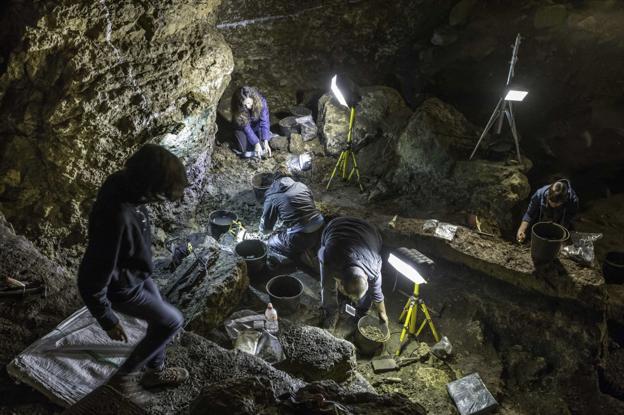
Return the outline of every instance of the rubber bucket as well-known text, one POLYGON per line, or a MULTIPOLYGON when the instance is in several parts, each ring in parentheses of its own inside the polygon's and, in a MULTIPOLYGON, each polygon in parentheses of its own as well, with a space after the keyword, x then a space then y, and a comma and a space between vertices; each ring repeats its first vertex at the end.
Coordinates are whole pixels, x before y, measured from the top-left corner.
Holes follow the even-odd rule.
POLYGON ((245 260, 247 267, 248 275, 251 277, 255 276, 263 270, 266 264, 267 252, 266 244, 260 240, 251 239, 249 240, 245 240, 239 243, 235 247, 235 251, 238 256, 245 260))
POLYGON ((264 202, 265 193, 274 181, 274 175, 271 173, 258 173, 253 176, 251 182, 255 197, 257 202, 261 204, 264 202))
POLYGON ((383 347, 390 337, 390 332, 388 327, 384 325, 382 321, 376 317, 371 315, 366 315, 359 319, 357 326, 357 330, 355 334, 355 343, 362 355, 371 356, 384 349, 383 347), (384 336, 383 338, 372 338, 371 333, 367 332, 367 328, 375 328, 380 330, 384 336))
POLYGON ((607 254, 603 263, 603 275, 607 283, 612 284, 624 284, 624 252, 620 251, 612 251, 607 254))
POLYGON ((297 133, 298 131, 297 124, 296 120, 294 116, 289 116, 280 120, 278 124, 282 136, 290 138, 291 133, 297 133))
POLYGON ((289 315, 295 313, 297 310, 300 302, 300 298, 303 292, 304 286, 300 280, 290 275, 281 275, 271 278, 266 285, 266 290, 270 298, 273 305, 276 309, 279 315, 289 315))
POLYGON ((312 115, 312 110, 304 106, 298 105, 290 108, 290 112, 293 116, 297 118, 305 116, 309 116, 312 115))
POLYGON ((237 219, 237 215, 231 211, 219 210, 215 210, 209 214, 209 220, 210 232, 213 238, 218 240, 221 235, 229 231, 231 226, 237 219))
POLYGON ((538 222, 532 226, 531 249, 531 256, 535 264, 545 264, 554 260, 557 256, 560 250, 561 244, 569 238, 569 232, 561 225, 551 222, 538 222))

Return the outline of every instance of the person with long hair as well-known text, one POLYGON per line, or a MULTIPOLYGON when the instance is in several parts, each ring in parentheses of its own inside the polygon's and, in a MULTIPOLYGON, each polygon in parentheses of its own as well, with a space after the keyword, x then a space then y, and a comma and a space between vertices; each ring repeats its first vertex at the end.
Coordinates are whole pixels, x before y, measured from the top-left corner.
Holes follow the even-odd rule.
POLYGON ((176 156, 161 146, 147 143, 127 160, 123 169, 108 176, 99 191, 89 217, 88 244, 78 272, 78 289, 85 304, 92 315, 112 340, 125 342, 129 340, 116 312, 147 321, 147 330, 145 336, 136 346, 127 359, 107 384, 129 398, 140 390, 139 384, 146 388, 179 385, 190 376, 185 368, 165 367, 165 346, 183 326, 183 317, 179 310, 164 300, 152 278, 153 269, 150 222, 146 204, 155 202, 180 200, 188 183, 184 166, 176 156), (139 382, 137 375, 145 366, 146 370, 139 382))
POLYGON ((255 87, 245 86, 236 89, 232 98, 232 115, 235 131, 235 149, 243 158, 256 157, 261 157, 265 154, 270 157, 272 154, 269 142, 272 136, 270 129, 269 109, 266 100, 255 87))
POLYGON ((522 221, 517 231, 517 242, 523 242, 526 238, 526 233, 530 226, 536 222, 541 221, 552 221, 561 225, 568 229, 571 229, 573 220, 578 210, 579 204, 578 196, 567 179, 560 179, 551 184, 542 187, 535 192, 531 198, 529 205, 522 219, 522 221))

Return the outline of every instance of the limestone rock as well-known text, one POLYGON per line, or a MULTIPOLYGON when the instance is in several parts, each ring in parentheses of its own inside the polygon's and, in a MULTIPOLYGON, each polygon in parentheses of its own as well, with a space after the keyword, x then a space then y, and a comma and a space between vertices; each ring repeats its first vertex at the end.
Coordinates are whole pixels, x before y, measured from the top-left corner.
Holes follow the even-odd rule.
MULTIPOLYGON (((356 149, 363 147, 385 135, 397 135, 404 126, 411 112, 398 92, 391 88, 378 86, 361 88, 362 100, 357 104, 353 135, 353 143, 356 149)), ((319 115, 318 120, 319 130, 327 155, 338 155, 342 149, 347 139, 349 123, 349 111, 338 103, 329 93, 319 99, 319 115)))
POLYGON ((308 381, 330 379, 340 382, 349 379, 355 370, 355 347, 349 342, 335 337, 325 330, 310 326, 288 325, 280 328, 279 339, 282 344, 286 360, 276 366, 293 375, 298 376, 308 381))
POLYGON ((534 24, 535 28, 539 29, 552 27, 557 26, 565 22, 567 15, 567 11, 566 6, 562 4, 546 6, 539 8, 535 13, 534 20, 534 24))
POLYGON ((304 144, 305 144, 301 135, 301 134, 296 133, 292 133, 290 137, 289 146, 289 152, 292 153, 297 154, 301 154, 305 151, 304 144))
POLYGON ((194 254, 188 255, 170 276, 164 269, 158 270, 156 277, 162 287, 161 291, 165 297, 183 313, 188 329, 206 335, 214 328, 221 324, 237 305, 245 292, 249 284, 245 263, 232 253, 222 250, 214 239, 209 236, 205 236, 204 242, 200 245, 194 247, 194 254), (206 264, 205 269, 202 262, 206 264))
POLYGON ((283 151, 287 151, 288 149, 288 138, 284 136, 273 136, 273 137, 270 141, 270 145, 273 150, 283 151))
POLYGON ((318 138, 318 137, 311 140, 305 141, 303 147, 305 152, 311 153, 316 156, 321 156, 325 155, 325 152, 323 147, 318 138))
POLYGON ((230 77, 233 65, 231 50, 214 27, 214 14, 218 1, 179 0, 147 3, 134 0, 110 1, 63 1, 46 3, 46 12, 26 30, 7 63, 7 69, 0 77, 0 98, 12 104, 0 106, 0 134, 3 138, 0 166, 0 178, 8 174, 9 180, 1 180, 2 210, 18 229, 51 245, 60 240, 67 247, 83 242, 87 214, 96 191, 106 175, 120 167, 130 153, 147 141, 161 143, 185 160, 192 186, 187 192, 189 205, 196 203, 214 141, 216 105, 230 77))

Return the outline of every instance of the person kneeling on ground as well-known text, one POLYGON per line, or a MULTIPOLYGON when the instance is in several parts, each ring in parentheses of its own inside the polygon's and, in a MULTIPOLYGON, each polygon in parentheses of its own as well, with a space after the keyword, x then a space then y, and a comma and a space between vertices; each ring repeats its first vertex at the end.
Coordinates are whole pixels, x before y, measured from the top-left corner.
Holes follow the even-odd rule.
POLYGON ((334 330, 338 317, 338 292, 349 298, 356 306, 357 316, 360 317, 367 313, 373 302, 381 320, 387 325, 388 321, 382 290, 382 278, 381 274, 382 262, 381 252, 382 246, 382 240, 378 231, 366 222, 357 218, 341 217, 331 220, 322 233, 321 244, 318 254, 320 263, 321 285, 321 301, 323 316, 321 327, 334 330))
POLYGON ((261 157, 265 154, 270 158, 272 154, 269 142, 272 137, 270 126, 269 108, 265 98, 259 92, 256 88, 248 86, 244 86, 236 90, 232 98, 232 118, 234 123, 235 133, 235 151, 239 153, 242 158, 261 157))
POLYGON ((294 261, 301 260, 305 265, 312 266, 314 253, 310 252, 318 246, 324 222, 323 216, 316 207, 312 193, 305 184, 295 181, 286 170, 282 169, 275 174, 275 180, 265 194, 265 199, 263 207, 263 212, 260 222, 260 231, 266 234, 272 231, 278 219, 284 223, 284 228, 273 233, 267 243, 270 251, 286 257, 294 261))
POLYGON ((150 222, 145 204, 166 200, 173 201, 181 199, 188 183, 184 166, 177 157, 162 147, 154 144, 146 144, 127 160, 123 169, 109 176, 100 189, 89 217, 88 245, 78 271, 78 288, 87 308, 112 340, 127 342, 128 338, 115 311, 147 322, 146 335, 136 346, 127 359, 107 384, 127 396, 132 392, 138 372, 147 367, 139 383, 145 388, 179 385, 190 376, 185 368, 165 367, 165 349, 167 344, 183 325, 183 317, 179 310, 164 300, 151 277, 153 269, 150 222))
POLYGON ((517 232, 517 242, 523 242, 526 238, 526 232, 532 225, 539 221, 551 221, 559 224, 570 230, 572 227, 572 222, 578 210, 579 204, 579 200, 569 181, 565 179, 561 179, 549 185, 543 186, 534 193, 530 200, 529 205, 520 225, 517 232))

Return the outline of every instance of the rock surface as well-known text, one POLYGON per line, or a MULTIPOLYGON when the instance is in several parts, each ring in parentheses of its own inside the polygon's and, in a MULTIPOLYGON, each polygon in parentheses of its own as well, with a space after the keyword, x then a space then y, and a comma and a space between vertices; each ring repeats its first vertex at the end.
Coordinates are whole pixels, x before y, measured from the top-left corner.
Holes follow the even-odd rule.
POLYGON ((231 51, 221 35, 214 30, 214 13, 219 1, 189 0, 149 3, 133 0, 38 2, 44 12, 33 27, 26 27, 23 38, 15 48, 0 79, 0 134, 3 138, 0 148, 0 187, 1 207, 8 219, 22 232, 48 245, 61 241, 65 247, 83 242, 86 217, 96 190, 106 175, 119 168, 127 156, 147 141, 161 143, 184 158, 193 187, 187 192, 189 208, 197 201, 197 192, 204 178, 214 140, 216 105, 229 80, 233 65, 231 51))
POLYGON ((325 330, 315 327, 292 324, 287 326, 282 325, 278 336, 283 348, 286 360, 279 363, 277 367, 293 375, 308 381, 315 381, 327 379, 342 382, 348 380, 354 373, 356 365, 355 348, 350 342, 335 337, 325 330))
MULTIPOLYGON (((162 267, 155 273, 155 277, 161 286, 161 291, 165 297, 183 313, 187 330, 191 330, 199 334, 206 335, 224 321, 231 313, 239 303, 249 284, 245 262, 234 254, 221 249, 220 245, 211 236, 203 235, 203 242, 194 246, 193 253, 185 258, 171 275, 162 267)), ((167 262, 161 261, 163 265, 167 262)))
MULTIPOLYGON (((10 277, 25 282, 29 285, 44 284, 47 288, 47 297, 39 294, 18 298, 2 298, 0 302, 0 363, 3 367, 27 346, 51 330, 80 305, 74 280, 67 271, 41 254, 32 243, 22 236, 16 235, 0 213, 0 277, 10 277)), ((25 388, 17 386, 8 377, 4 369, 0 374, 0 406, 7 406, 22 399, 29 393, 25 388)))

